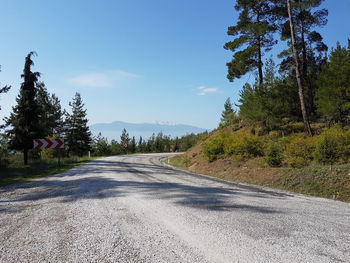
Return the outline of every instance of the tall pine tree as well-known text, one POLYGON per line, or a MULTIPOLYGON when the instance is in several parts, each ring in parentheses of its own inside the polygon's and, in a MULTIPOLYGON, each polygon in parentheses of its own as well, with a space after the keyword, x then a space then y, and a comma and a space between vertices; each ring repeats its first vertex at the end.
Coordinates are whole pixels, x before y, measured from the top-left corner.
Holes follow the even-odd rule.
POLYGON ((322 9, 314 10, 321 5, 324 0, 303 0, 281 1, 275 0, 275 5, 274 14, 279 23, 279 27, 281 34, 281 40, 287 40, 289 48, 280 53, 279 57, 283 59, 280 65, 280 71, 291 76, 293 74, 297 87, 299 93, 300 111, 303 118, 305 129, 311 135, 311 130, 308 123, 310 119, 316 119, 316 114, 315 95, 317 88, 316 80, 322 66, 325 62, 328 48, 324 43, 321 34, 314 30, 315 27, 320 27, 326 25, 328 12, 326 9, 322 9))
POLYGON ((45 137, 60 136, 63 131, 63 113, 61 109, 60 101, 54 94, 50 95, 45 86, 44 82, 38 82, 37 87, 37 93, 36 98, 37 102, 40 107, 40 116, 39 114, 41 128, 43 132, 45 137))
POLYGON ((38 138, 42 138, 44 134, 39 123, 40 107, 36 101, 37 89, 36 85, 41 73, 37 72, 32 72, 31 68, 34 64, 32 58, 32 56, 37 54, 34 52, 30 52, 25 59, 25 64, 23 73, 21 76, 24 80, 21 85, 20 92, 16 100, 17 105, 13 107, 13 111, 8 118, 5 119, 6 125, 11 128, 6 132, 9 137, 9 145, 11 149, 19 150, 23 150, 24 164, 28 164, 28 152, 33 146, 33 139, 38 138))
MULTIPOLYGON (((295 15, 293 11, 291 0, 286 0, 289 22, 290 33, 291 41, 291 45, 294 58, 295 66, 295 72, 297 81, 300 104, 303 119, 305 130, 308 134, 308 135, 312 136, 312 132, 309 120, 309 114, 306 107, 305 100, 305 90, 304 92, 305 79, 302 75, 302 65, 299 54, 300 47, 298 47, 296 28, 294 20, 295 19, 295 15), (304 84, 303 82, 304 79, 304 84)), ((299 4, 303 0, 297 0, 299 4)))
POLYGON ((68 104, 72 107, 72 112, 66 114, 65 129, 66 137, 65 142, 68 146, 68 155, 73 154, 73 155, 82 156, 87 153, 90 149, 90 145, 92 141, 91 134, 88 125, 87 126, 88 121, 86 117, 86 109, 84 109, 84 105, 80 94, 76 93, 73 101, 68 104))
POLYGON ((228 71, 227 77, 231 81, 242 76, 251 71, 258 71, 259 84, 263 85, 263 53, 269 51, 276 42, 273 38, 273 33, 275 32, 276 28, 272 20, 272 8, 271 1, 267 0, 237 0, 236 2, 235 9, 240 12, 237 24, 228 28, 227 34, 235 37, 235 39, 225 44, 224 48, 233 52, 234 54, 231 62, 227 63, 228 71))

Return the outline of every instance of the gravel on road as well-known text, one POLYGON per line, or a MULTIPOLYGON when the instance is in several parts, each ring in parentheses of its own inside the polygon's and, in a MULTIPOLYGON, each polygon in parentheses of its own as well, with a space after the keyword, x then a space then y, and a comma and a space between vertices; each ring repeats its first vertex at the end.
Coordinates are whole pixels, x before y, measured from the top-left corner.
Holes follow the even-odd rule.
POLYGON ((0 262, 152 262, 168 263, 187 262, 196 263, 215 262, 219 263, 248 262, 350 262, 350 204, 331 200, 306 196, 249 185, 236 184, 189 173, 166 166, 161 162, 173 154, 145 154, 137 155, 114 156, 96 160, 57 175, 0 188, 0 262))

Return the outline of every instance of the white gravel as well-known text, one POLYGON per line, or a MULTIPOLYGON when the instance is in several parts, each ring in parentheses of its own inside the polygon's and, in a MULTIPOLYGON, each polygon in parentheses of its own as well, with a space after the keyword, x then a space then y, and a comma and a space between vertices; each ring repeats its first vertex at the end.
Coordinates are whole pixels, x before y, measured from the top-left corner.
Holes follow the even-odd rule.
POLYGON ((0 188, 0 262, 171 262, 219 262, 350 262, 350 204, 319 198, 310 197, 246 185, 239 185, 188 173, 167 167, 159 162, 170 154, 150 154, 143 155, 117 156, 96 160, 61 174, 33 181, 0 188))

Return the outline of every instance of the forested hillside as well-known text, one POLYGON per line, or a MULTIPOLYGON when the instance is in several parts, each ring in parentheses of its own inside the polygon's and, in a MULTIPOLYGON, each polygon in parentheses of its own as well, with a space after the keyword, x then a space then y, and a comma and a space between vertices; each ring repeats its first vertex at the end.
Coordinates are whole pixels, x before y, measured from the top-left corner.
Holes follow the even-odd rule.
POLYGON ((314 134, 310 127, 310 123, 323 123, 329 126, 334 123, 339 123, 343 126, 348 124, 349 109, 349 75, 350 53, 349 47, 338 44, 329 51, 329 47, 323 42, 323 36, 317 31, 321 27, 326 27, 328 10, 319 8, 323 1, 274 1, 237 1, 235 7, 240 14, 237 24, 228 28, 228 35, 233 36, 233 40, 225 44, 225 48, 233 52, 232 62, 227 63, 228 71, 228 79, 232 82, 249 72, 257 72, 256 81, 252 83, 247 83, 242 87, 238 103, 240 121, 246 125, 259 125, 268 132, 294 122, 303 122, 306 133, 310 136, 314 134), (274 58, 269 51, 274 51, 276 43, 284 44, 285 49, 274 58))
POLYGON ((350 40, 348 46, 342 46, 339 42, 329 50, 318 29, 327 25, 328 10, 319 8, 323 1, 289 1, 243 1, 237 0, 235 7, 240 13, 237 23, 228 28, 228 34, 234 38, 223 47, 233 52, 232 61, 227 63, 229 81, 235 84, 235 80, 250 72, 256 72, 256 82, 246 83, 241 89, 239 99, 236 103, 236 111, 230 99, 226 100, 218 128, 182 157, 177 157, 173 160, 174 164, 194 171, 208 174, 231 180, 265 185, 344 200, 350 200, 350 179, 349 175, 350 145, 350 40), (271 56, 278 42, 285 43, 285 49, 275 57, 271 56))

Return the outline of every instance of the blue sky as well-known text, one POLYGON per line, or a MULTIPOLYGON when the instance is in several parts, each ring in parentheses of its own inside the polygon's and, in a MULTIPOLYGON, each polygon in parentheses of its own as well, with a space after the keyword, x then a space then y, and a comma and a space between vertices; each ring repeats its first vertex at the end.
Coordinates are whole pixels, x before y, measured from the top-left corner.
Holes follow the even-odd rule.
MULTIPOLYGON (((68 108, 68 103, 76 92, 80 92, 85 103, 90 124, 115 121, 140 122, 165 122, 189 124, 211 129, 217 126, 226 97, 231 97, 233 102, 237 102, 240 89, 246 81, 254 80, 253 72, 231 84, 226 78, 226 62, 230 60, 231 53, 223 49, 223 44, 231 39, 226 35, 227 27, 234 24, 237 19, 233 0, 69 0, 52 1, 42 0, 23 1, 15 0, 1 0, 2 20, 0 30, 1 39, 0 56, 1 69, 0 78, 1 85, 12 85, 11 91, 0 98, 1 109, 0 118, 8 116, 18 94, 25 57, 27 53, 33 50, 38 53, 33 70, 41 72, 49 92, 54 93, 59 97, 64 108, 68 108)), ((324 6, 329 9, 329 24, 320 30, 330 48, 338 41, 345 46, 350 35, 350 0, 326 0, 324 6)))

